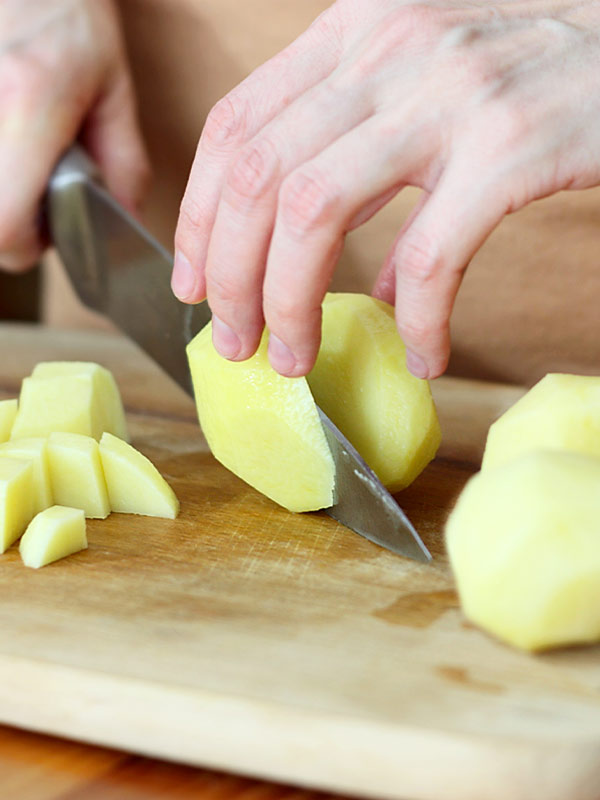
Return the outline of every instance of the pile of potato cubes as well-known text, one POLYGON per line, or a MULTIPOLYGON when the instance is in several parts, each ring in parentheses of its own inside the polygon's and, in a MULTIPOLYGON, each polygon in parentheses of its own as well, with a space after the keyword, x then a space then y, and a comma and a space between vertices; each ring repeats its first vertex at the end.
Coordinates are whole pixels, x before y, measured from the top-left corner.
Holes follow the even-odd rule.
POLYGON ((98 364, 85 362, 45 362, 37 365, 30 376, 24 379, 19 399, 0 400, 0 553, 21 537, 20 554, 26 566, 38 568, 87 547, 85 517, 105 519, 113 511, 174 519, 179 511, 179 503, 172 489, 149 460, 129 444, 124 411, 118 387, 111 372, 98 364))

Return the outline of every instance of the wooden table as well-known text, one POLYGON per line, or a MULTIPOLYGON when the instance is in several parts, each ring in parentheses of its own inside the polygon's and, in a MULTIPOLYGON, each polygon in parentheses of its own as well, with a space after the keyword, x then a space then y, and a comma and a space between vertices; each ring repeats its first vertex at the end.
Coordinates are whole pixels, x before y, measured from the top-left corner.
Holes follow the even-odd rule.
POLYGON ((399 558, 353 534, 324 515, 289 515, 214 463, 198 430, 193 403, 125 340, 115 337, 2 325, 1 396, 15 396, 23 378, 39 360, 96 360, 112 369, 123 392, 134 443, 155 460, 183 501, 178 521, 154 521, 120 515, 89 523, 90 549, 36 573, 23 567, 14 548, 0 561, 0 717, 5 723, 114 748, 93 747, 4 728, 0 745, 0 797, 38 800, 88 798, 278 796, 297 793, 277 782, 396 800, 596 800, 600 795, 600 648, 577 649, 534 657, 516 652, 469 625, 461 615, 443 547, 443 524, 462 486, 478 465, 489 423, 523 393, 520 388, 444 378, 433 386, 445 437, 437 459, 402 496, 402 504, 435 557, 429 566, 399 558), (274 784, 219 774, 218 770, 271 778, 274 784), (217 769, 217 773, 165 763, 162 759, 217 769), (123 751, 153 756, 157 760, 126 755, 123 751))

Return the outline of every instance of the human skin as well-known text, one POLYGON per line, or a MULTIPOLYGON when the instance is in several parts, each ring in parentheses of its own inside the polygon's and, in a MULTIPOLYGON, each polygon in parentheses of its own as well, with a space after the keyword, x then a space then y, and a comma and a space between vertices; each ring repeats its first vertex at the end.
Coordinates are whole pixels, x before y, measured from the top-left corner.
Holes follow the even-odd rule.
POLYGON ((202 133, 182 205, 175 241, 176 257, 172 283, 176 296, 188 303, 207 297, 213 313, 214 346, 228 359, 243 360, 255 351, 265 322, 271 332, 269 357, 276 370, 288 376, 306 375, 315 361, 320 337, 321 303, 331 279, 347 232, 366 221, 407 184, 423 189, 422 199, 399 231, 377 279, 373 293, 395 305, 398 329, 407 346, 407 365, 416 376, 434 378, 446 370, 450 349, 449 319, 457 291, 469 261, 503 217, 534 200, 565 189, 583 189, 600 184, 600 3, 568 0, 455 1, 337 0, 291 45, 255 71, 212 109, 202 133))
POLYGON ((41 255, 44 244, 39 238, 38 223, 39 205, 52 170, 63 151, 78 137, 99 165, 108 187, 128 208, 136 212, 149 176, 148 162, 137 124, 132 86, 117 15, 111 0, 3 0, 0 4, 0 230, 0 267, 15 272, 31 266, 41 255))

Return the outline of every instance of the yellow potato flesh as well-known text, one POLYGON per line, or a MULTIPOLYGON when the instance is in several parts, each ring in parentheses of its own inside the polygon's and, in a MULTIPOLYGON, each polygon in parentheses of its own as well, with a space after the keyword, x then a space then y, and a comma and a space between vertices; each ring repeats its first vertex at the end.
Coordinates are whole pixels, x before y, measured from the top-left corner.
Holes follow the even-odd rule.
POLYGON ((19 408, 11 433, 11 439, 46 436, 55 431, 76 433, 89 436, 99 440, 103 432, 107 431, 123 438, 128 438, 122 403, 118 389, 111 373, 100 365, 84 362, 48 362, 37 365, 30 378, 24 378, 19 401, 19 408))
POLYGON ((18 407, 18 403, 17 399, 0 400, 0 443, 8 441, 10 437, 12 428, 17 414, 18 407))
POLYGON ((409 485, 433 458, 440 444, 441 431, 428 382, 414 377, 407 370, 405 362, 405 348, 396 328, 393 307, 369 296, 358 294, 328 294, 323 305, 322 342, 316 365, 308 376, 308 382, 316 402, 352 443, 384 484, 392 491, 397 491, 409 485))
POLYGON ((172 489, 151 462, 141 453, 127 443, 106 432, 101 439, 99 449, 106 481, 111 511, 136 514, 173 519, 179 514, 179 503, 172 489))
POLYGON ((39 513, 30 523, 20 542, 19 548, 21 557, 25 565, 32 568, 39 568, 86 548, 87 544, 85 516, 83 510, 55 505, 39 513))
POLYGON ((281 377, 271 368, 267 356, 267 334, 263 335, 258 352, 247 361, 235 363, 224 359, 213 349, 210 323, 189 344, 187 350, 200 423, 214 456, 230 470, 271 499, 292 511, 309 511, 331 506, 334 502, 335 466, 320 423, 317 410, 306 380, 281 377))
POLYGON ((600 459, 574 453, 548 450, 526 454, 507 463, 481 472, 469 481, 449 518, 446 531, 447 548, 464 612, 469 619, 507 642, 524 649, 535 650, 570 644, 592 642, 600 638, 600 459))
POLYGON ((32 497, 33 467, 29 461, 16 459, 5 456, 0 456, 0 553, 4 552, 14 541, 22 535, 33 515, 32 497))
POLYGON ((600 377, 552 373, 545 376, 490 427, 481 469, 487 469, 507 462, 523 454, 540 448, 566 450, 600 456, 600 377))
POLYGON ((78 434, 61 432, 51 434, 48 439, 48 452, 53 496, 55 504, 81 509, 85 512, 85 517, 96 518, 105 518, 110 512, 108 494, 97 441, 90 437, 78 434))
POLYGON ((31 439, 20 439, 0 444, 0 456, 7 456, 27 460, 33 464, 33 513, 36 514, 52 505, 53 501, 47 446, 47 440, 43 438, 33 438, 31 439))

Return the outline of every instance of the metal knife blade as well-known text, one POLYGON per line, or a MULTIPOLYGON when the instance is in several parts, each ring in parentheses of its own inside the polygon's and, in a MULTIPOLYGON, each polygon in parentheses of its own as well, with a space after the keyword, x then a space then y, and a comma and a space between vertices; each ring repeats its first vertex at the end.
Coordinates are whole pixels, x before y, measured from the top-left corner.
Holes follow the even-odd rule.
MULTIPOLYGON (((159 366, 189 393, 194 394, 184 347, 212 317, 207 302, 191 306, 179 302, 171 292, 169 282, 172 259, 169 253, 119 204, 103 186, 96 166, 81 148, 74 146, 62 158, 50 179, 46 202, 46 219, 50 238, 57 250, 78 296, 86 305, 107 316, 157 362, 159 366)), ((353 531, 394 552, 422 561, 429 561, 431 556, 412 525, 393 498, 350 443, 319 408, 322 425, 336 464, 336 503, 325 511, 353 531)))

